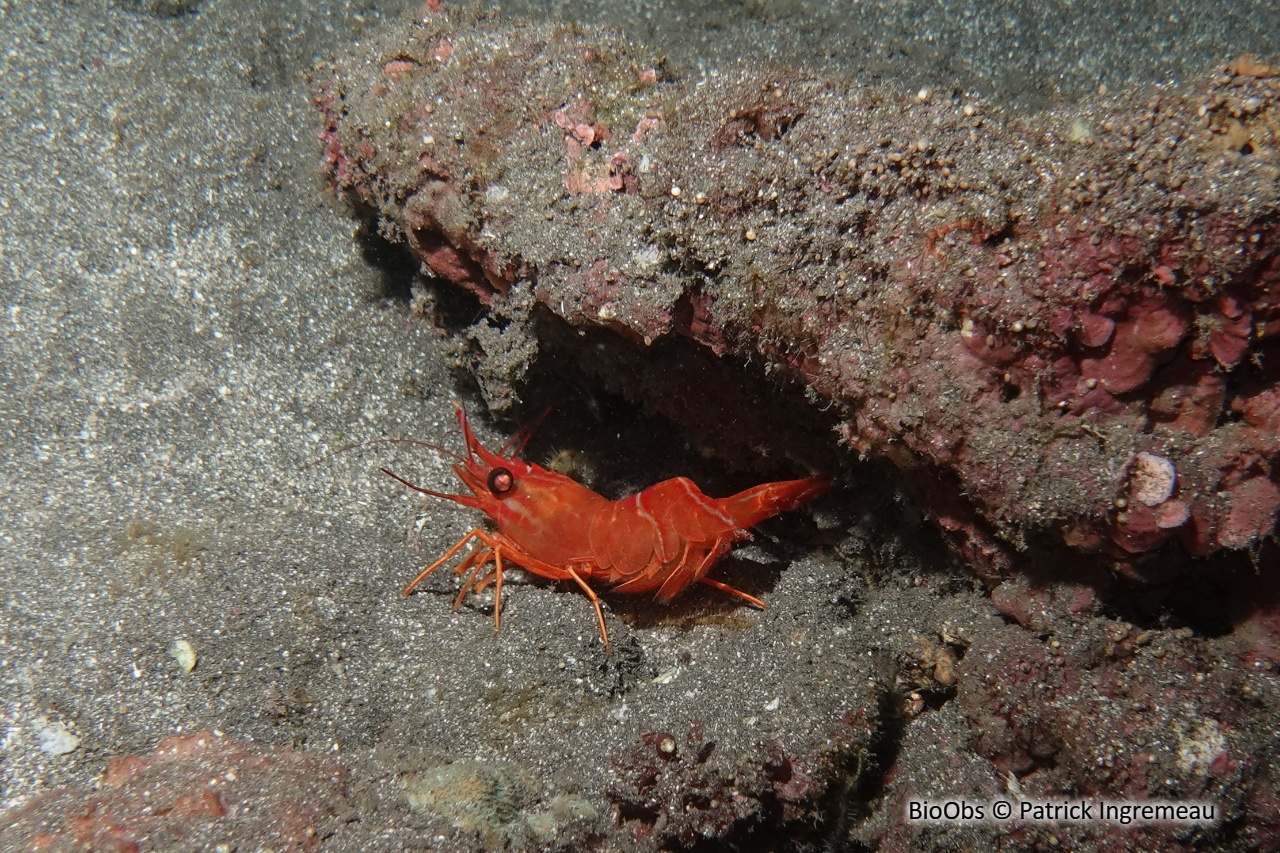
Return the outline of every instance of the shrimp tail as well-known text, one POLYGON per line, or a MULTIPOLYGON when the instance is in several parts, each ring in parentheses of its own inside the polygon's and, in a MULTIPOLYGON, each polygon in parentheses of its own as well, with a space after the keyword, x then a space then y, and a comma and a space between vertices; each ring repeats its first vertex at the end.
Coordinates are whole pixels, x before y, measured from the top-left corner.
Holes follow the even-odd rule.
POLYGON ((717 501, 718 508, 732 519, 738 529, 749 528, 764 520, 782 512, 793 510, 829 491, 833 485, 829 479, 818 475, 796 480, 765 483, 743 491, 735 495, 717 501))

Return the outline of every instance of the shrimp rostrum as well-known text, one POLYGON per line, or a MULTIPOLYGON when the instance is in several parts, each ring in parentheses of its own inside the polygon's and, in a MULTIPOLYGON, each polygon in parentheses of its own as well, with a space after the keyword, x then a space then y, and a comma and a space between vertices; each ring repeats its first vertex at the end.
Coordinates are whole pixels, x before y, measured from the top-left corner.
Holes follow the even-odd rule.
POLYGON ((762 600, 706 575, 737 541, 751 537, 748 528, 776 514, 796 508, 830 489, 830 482, 821 476, 762 484, 726 498, 710 498, 686 477, 671 478, 615 502, 572 479, 518 458, 533 429, 523 430, 496 454, 483 446, 471 430, 464 409, 456 408, 467 452, 452 468, 471 494, 448 494, 420 487, 382 467, 381 472, 418 492, 480 510, 494 522, 496 530, 472 529, 406 586, 402 593, 408 597, 428 576, 471 546, 453 571, 466 577, 453 607, 458 608, 467 595, 494 585, 495 628, 501 628, 503 572, 514 565, 549 580, 572 583, 592 602, 606 654, 610 645, 596 585, 614 593, 636 594, 653 593, 659 602, 668 602, 694 583, 701 583, 764 608, 762 600))

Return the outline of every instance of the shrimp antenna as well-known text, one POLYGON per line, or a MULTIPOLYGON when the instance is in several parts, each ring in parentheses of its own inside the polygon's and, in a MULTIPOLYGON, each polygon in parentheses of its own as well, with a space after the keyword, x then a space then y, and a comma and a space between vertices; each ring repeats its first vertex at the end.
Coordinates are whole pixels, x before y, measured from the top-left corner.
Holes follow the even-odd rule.
POLYGON ((515 433, 501 449, 497 455, 519 457, 528 443, 547 416, 553 409, 554 403, 544 408, 532 421, 515 433))
POLYGON ((384 467, 379 469, 382 473, 415 491, 430 496, 445 499, 474 508, 480 509, 480 500, 473 495, 457 495, 433 491, 417 485, 403 477, 398 475, 384 467))
POLYGON ((439 445, 416 439, 387 437, 372 439, 347 445, 339 448, 316 459, 304 466, 302 471, 347 452, 358 449, 381 444, 408 444, 431 449, 460 463, 467 461, 458 454, 439 445))

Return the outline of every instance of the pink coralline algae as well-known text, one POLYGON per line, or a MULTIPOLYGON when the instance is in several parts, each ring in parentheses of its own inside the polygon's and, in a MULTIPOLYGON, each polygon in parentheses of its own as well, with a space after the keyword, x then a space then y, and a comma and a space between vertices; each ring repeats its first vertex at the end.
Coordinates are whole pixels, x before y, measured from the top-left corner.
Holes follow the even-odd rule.
MULTIPOLYGON (((681 80, 654 57, 610 31, 434 15, 387 32, 315 76, 328 176, 340 193, 388 239, 407 245, 435 274, 471 291, 504 323, 504 341, 535 335, 534 313, 553 314, 576 328, 606 330, 641 348, 673 337, 797 376, 841 415, 839 434, 857 452, 892 459, 953 544, 990 583, 1005 577, 1031 542, 1055 541, 1105 557, 1124 572, 1145 576, 1160 569, 1142 556, 1175 539, 1192 554, 1257 547, 1274 529, 1280 489, 1280 73, 1260 60, 1238 60, 1181 87, 1144 87, 1025 118, 951 92, 900 92, 750 63, 681 80)), ((715 389, 671 388, 670 408, 715 389)), ((612 385, 635 394, 636 376, 616 376, 612 385)))
POLYGON ((161 741, 151 753, 109 758, 105 772, 94 788, 55 790, 5 814, 0 822, 0 847, 7 850, 106 851, 132 853, 143 850, 214 849, 230 837, 253 840, 257 848, 294 851, 317 850, 327 829, 355 814, 344 792, 346 769, 322 757, 295 750, 260 745, 205 730, 191 735, 175 735, 161 741))

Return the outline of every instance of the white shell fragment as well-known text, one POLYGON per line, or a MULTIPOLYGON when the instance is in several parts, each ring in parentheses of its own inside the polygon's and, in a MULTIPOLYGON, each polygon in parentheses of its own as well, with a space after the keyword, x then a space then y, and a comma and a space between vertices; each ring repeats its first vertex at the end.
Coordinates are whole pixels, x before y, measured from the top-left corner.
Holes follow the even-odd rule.
POLYGON ((38 728, 36 734, 40 751, 52 756, 59 756, 67 754, 75 750, 80 742, 80 738, 70 732, 62 722, 50 722, 43 717, 37 720, 38 728))
POLYGON ((1129 480, 1130 496, 1150 508, 1162 504, 1172 496, 1176 483, 1176 470, 1172 461, 1167 458, 1146 452, 1138 452, 1134 458, 1129 480))
POLYGON ((678 665, 667 670, 652 679, 652 684, 669 684, 676 678, 680 671, 678 665))
POLYGON ((192 672, 198 661, 197 653, 191 643, 184 639, 176 639, 169 648, 169 654, 186 674, 192 672))

